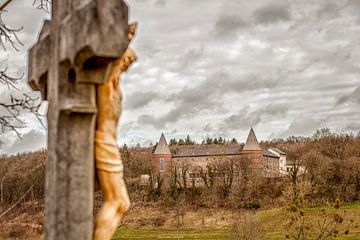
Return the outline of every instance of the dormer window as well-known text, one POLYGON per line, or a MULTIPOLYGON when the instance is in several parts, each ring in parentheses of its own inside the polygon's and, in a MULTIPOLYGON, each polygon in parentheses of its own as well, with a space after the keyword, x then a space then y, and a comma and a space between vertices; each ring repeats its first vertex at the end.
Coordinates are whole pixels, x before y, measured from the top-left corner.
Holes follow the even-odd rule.
POLYGON ((164 172, 165 170, 165 159, 164 158, 160 158, 159 161, 160 172, 164 172))

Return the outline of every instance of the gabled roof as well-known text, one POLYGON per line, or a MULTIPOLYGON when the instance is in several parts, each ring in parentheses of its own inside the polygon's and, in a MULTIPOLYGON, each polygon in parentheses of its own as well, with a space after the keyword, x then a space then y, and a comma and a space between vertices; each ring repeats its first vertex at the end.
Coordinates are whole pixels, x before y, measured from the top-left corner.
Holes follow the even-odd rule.
POLYGON ((172 147, 173 158, 174 157, 185 157, 212 156, 233 155, 241 155, 241 151, 243 146, 242 144, 220 145, 214 144, 210 144, 212 145, 198 145, 180 146, 172 147))
POLYGON ((283 151, 277 148, 272 147, 269 149, 271 149, 276 152, 283 155, 285 155, 287 154, 283 151))
POLYGON ((249 150, 262 150, 259 144, 253 129, 251 126, 251 128, 247 138, 245 145, 243 149, 244 151, 249 150))
POLYGON ((262 150, 264 156, 267 156, 275 158, 279 158, 280 157, 271 152, 267 150, 262 150))
POLYGON ((170 154, 171 156, 171 152, 169 148, 166 140, 163 133, 162 133, 158 144, 155 150, 154 154, 170 154))

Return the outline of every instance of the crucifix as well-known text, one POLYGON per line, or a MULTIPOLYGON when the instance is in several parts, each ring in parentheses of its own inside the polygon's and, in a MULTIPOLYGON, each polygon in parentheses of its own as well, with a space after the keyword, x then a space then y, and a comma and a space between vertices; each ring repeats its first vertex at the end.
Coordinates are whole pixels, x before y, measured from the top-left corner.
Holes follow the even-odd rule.
MULTIPOLYGON (((109 123, 104 120, 99 120, 100 116, 106 116, 103 112, 104 107, 99 108, 99 103, 117 99, 98 97, 105 95, 100 91, 110 87, 105 81, 112 81, 113 87, 119 74, 125 71, 135 59, 135 54, 127 47, 133 36, 133 26, 128 26, 128 6, 121 0, 52 0, 52 21, 45 21, 37 42, 29 51, 28 73, 29 83, 34 90, 39 90, 44 100, 48 100, 48 157, 46 163, 45 209, 45 239, 59 239, 64 240, 93 239, 93 200, 95 157, 98 175, 104 194, 112 196, 111 189, 116 187, 117 181, 114 186, 111 181, 115 178, 122 180, 122 167, 119 155, 106 154, 106 149, 115 152, 116 145, 114 138, 108 137, 110 130, 110 135, 116 134, 114 128, 104 132, 101 128, 109 123), (108 165, 115 165, 117 161, 118 167, 109 168, 108 165), (110 155, 114 159, 107 159, 110 155), (100 155, 105 152, 104 156, 100 155)), ((95 231, 95 239, 109 239, 117 226, 101 227, 108 219, 103 219, 100 214, 95 231)), ((115 207, 121 206, 111 223, 116 226, 119 217, 128 206, 121 205, 124 201, 119 201, 123 194, 127 195, 123 188, 117 198, 112 198, 110 202, 115 202, 115 207)), ((117 123, 121 110, 115 106, 109 110, 115 112, 110 116, 117 123)), ((111 212, 111 206, 105 202, 102 212, 111 212)))

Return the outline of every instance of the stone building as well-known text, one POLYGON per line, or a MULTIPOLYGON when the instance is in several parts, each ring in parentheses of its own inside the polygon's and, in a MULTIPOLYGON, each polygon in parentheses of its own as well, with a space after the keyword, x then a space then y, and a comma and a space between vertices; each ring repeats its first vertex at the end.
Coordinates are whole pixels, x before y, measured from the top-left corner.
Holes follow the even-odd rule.
POLYGON ((286 153, 280 149, 271 147, 271 148, 268 149, 268 151, 278 156, 279 158, 279 174, 282 176, 286 175, 288 172, 286 158, 286 153))
MULTIPOLYGON (((152 168, 153 174, 165 177, 170 175, 175 166, 184 165, 186 164, 194 169, 199 167, 204 169, 211 163, 223 160, 227 160, 238 161, 246 167, 247 174, 251 176, 255 174, 265 177, 278 177, 282 176, 284 171, 286 172, 286 153, 276 148, 262 149, 257 140, 254 130, 251 128, 246 141, 245 144, 225 144, 195 145, 169 146, 165 138, 164 134, 162 134, 153 155, 152 168)), ((196 178, 195 173, 193 175, 190 168, 189 173, 189 177, 196 178)))

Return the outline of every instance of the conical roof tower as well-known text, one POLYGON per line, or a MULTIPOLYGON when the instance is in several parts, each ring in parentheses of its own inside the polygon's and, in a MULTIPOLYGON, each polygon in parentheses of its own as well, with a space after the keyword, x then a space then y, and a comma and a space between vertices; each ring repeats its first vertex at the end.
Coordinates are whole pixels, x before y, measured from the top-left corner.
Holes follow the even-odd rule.
POLYGON ((246 142, 244 146, 243 151, 262 151, 262 150, 259 144, 254 131, 252 127, 251 128, 247 138, 246 142))
POLYGON ((169 148, 166 140, 163 133, 162 133, 158 144, 155 150, 154 154, 158 154, 167 155, 167 154, 171 155, 171 152, 169 148))

